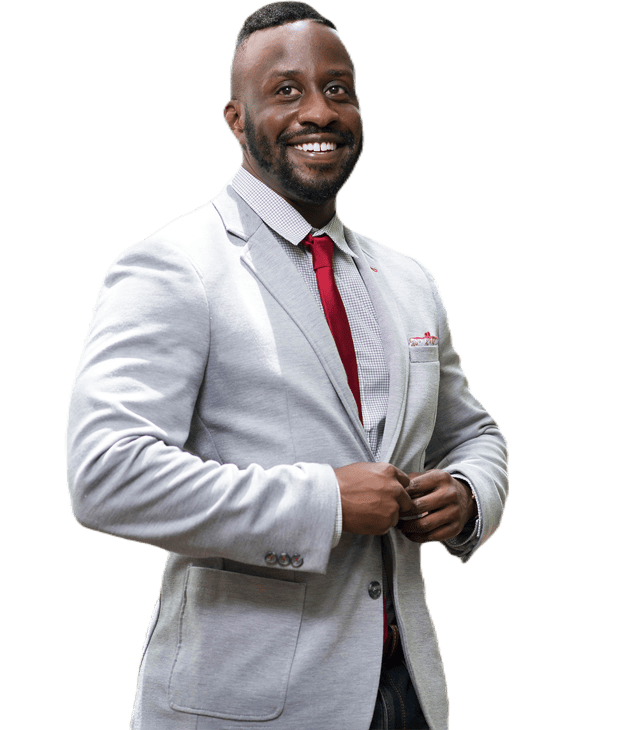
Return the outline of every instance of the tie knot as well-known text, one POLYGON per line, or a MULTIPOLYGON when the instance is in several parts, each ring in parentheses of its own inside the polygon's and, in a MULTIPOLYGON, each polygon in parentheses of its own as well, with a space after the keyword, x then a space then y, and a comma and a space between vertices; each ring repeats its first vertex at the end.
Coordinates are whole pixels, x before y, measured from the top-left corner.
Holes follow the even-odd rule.
POLYGON ((313 266, 314 270, 325 267, 332 268, 333 254, 333 241, 328 235, 315 236, 308 234, 301 244, 309 246, 311 250, 313 259, 313 266))

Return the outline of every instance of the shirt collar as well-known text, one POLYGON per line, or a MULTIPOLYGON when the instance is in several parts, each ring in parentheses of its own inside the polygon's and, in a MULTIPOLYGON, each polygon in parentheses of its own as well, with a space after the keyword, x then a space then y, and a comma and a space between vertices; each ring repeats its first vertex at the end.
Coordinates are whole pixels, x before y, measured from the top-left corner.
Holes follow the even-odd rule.
POLYGON ((353 257, 357 257, 347 244, 344 233, 344 227, 337 214, 321 229, 315 229, 283 198, 244 168, 240 168, 231 182, 232 187, 269 227, 292 244, 299 245, 308 234, 327 234, 343 252, 353 257))

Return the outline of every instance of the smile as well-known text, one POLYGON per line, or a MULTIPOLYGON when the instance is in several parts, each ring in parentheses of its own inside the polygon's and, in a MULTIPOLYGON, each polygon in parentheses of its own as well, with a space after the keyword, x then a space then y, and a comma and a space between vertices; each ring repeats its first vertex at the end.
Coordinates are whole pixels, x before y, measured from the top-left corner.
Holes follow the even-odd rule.
POLYGON ((295 149, 306 152, 328 152, 333 151, 337 149, 337 144, 333 142, 316 142, 312 143, 307 143, 294 145, 295 149))

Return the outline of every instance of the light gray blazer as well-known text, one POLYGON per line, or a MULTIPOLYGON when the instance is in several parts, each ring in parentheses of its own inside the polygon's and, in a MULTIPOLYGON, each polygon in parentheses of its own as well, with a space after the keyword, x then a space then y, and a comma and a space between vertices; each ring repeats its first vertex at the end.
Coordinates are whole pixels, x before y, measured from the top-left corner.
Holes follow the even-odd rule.
MULTIPOLYGON (((383 624, 382 600, 371 599, 367 586, 382 577, 381 538, 344 533, 335 550, 331 546, 339 493, 333 467, 373 459, 329 326, 296 269, 261 220, 229 186, 211 203, 179 219, 123 254, 111 268, 99 298, 71 402, 69 434, 69 479, 76 518, 87 527, 162 547, 170 552, 159 602, 140 670, 133 724, 135 730, 206 730, 259 727, 265 730, 362 730, 370 725, 380 672, 383 624), (265 564, 269 551, 302 557, 301 567, 265 564)), ((378 318, 390 373, 390 395, 381 458, 408 472, 437 467, 466 476, 477 488, 482 516, 481 543, 498 527, 507 488, 505 444, 494 422, 470 394, 451 342, 444 311, 432 279, 416 261, 346 230, 378 318), (438 346, 408 347, 408 338, 429 332, 440 337, 438 346)), ((424 594, 419 547, 393 528, 386 537, 397 614, 408 665, 432 730, 447 728, 447 699, 442 665, 424 594)))

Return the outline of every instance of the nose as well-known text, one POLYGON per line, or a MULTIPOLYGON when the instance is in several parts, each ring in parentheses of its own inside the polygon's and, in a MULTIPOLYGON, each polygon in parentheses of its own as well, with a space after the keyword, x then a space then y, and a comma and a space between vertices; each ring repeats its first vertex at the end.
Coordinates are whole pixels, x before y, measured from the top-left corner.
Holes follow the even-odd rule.
POLYGON ((310 123, 319 127, 325 127, 338 119, 338 113, 335 107, 325 96, 321 90, 306 93, 299 108, 298 117, 299 124, 310 123))

